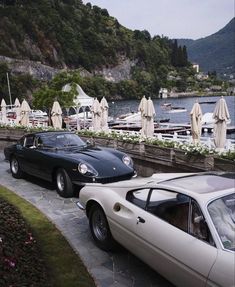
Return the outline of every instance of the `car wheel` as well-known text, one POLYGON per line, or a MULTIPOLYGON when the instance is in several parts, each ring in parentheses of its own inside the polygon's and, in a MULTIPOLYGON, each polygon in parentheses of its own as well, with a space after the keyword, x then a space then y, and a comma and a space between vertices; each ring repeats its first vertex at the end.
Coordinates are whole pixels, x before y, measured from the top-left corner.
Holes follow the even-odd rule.
POLYGON ((89 213, 89 224, 92 236, 97 246, 102 249, 106 251, 109 251, 115 248, 117 244, 115 240, 114 240, 110 231, 110 230, 107 219, 103 210, 99 205, 93 205, 89 213))
POLYGON ((65 170, 60 168, 56 171, 56 175, 55 177, 57 193, 61 196, 66 198, 74 196, 73 195, 74 191, 74 187, 72 182, 69 176, 65 170))
POLYGON ((13 177, 18 179, 23 177, 24 174, 20 167, 19 163, 16 157, 11 157, 10 162, 10 169, 13 177))

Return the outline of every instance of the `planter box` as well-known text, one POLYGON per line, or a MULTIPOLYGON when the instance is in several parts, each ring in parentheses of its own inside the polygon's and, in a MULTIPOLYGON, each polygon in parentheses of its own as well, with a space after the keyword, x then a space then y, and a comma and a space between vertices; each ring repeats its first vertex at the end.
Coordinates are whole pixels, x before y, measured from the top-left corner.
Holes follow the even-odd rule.
POLYGON ((144 150, 144 144, 140 143, 132 143, 126 142, 119 140, 117 140, 117 149, 119 149, 120 150, 128 153, 128 152, 136 154, 142 154, 144 150))
POLYGON ((102 146, 107 147, 116 148, 116 140, 111 138, 110 138, 94 137, 94 142, 96 146, 102 146))
POLYGON ((161 147, 154 145, 145 144, 144 147, 144 154, 149 157, 154 158, 170 161, 172 160, 172 149, 170 148, 165 147, 161 147))
POLYGON ((0 139, 8 139, 12 141, 20 139, 23 135, 27 133, 24 129, 10 129, 0 128, 0 139))
POLYGON ((186 165, 190 167, 197 168, 201 170, 205 170, 205 171, 209 170, 213 170, 214 166, 214 157, 209 155, 210 156, 204 155, 197 155, 185 154, 185 152, 183 151, 174 149, 173 152, 173 162, 174 160, 177 164, 186 165))
POLYGON ((235 168, 235 162, 230 160, 223 159, 215 157, 214 160, 214 169, 215 171, 219 171, 234 172, 235 168))

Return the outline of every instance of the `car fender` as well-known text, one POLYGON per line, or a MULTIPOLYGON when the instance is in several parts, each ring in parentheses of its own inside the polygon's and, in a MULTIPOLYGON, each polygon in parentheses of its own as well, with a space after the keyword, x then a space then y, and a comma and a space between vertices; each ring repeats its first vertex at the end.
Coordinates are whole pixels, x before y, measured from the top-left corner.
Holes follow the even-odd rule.
POLYGON ((106 215, 107 219, 108 219, 112 211, 117 198, 117 196, 115 192, 111 189, 101 184, 90 184, 87 188, 87 186, 80 191, 79 200, 79 201, 85 208, 88 217, 89 211, 93 203, 94 204, 95 203, 100 205, 104 211, 106 215), (102 191, 98 190, 102 187, 102 191), (99 187, 97 191, 96 187, 99 187))
POLYGON ((207 284, 206 286, 215 286, 214 283, 215 281, 218 286, 234 287, 235 285, 235 278, 234 274, 235 266, 235 255, 233 251, 229 251, 221 249, 222 250, 218 250, 218 252, 216 260, 209 274, 207 284))

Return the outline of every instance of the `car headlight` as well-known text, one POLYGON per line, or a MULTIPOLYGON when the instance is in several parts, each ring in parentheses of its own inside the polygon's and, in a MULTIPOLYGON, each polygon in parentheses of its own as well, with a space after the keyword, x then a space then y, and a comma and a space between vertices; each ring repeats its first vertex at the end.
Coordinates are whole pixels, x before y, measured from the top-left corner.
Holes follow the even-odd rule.
POLYGON ((130 157, 126 155, 122 158, 123 163, 128 166, 132 165, 132 161, 130 157))
POLYGON ((88 170, 88 166, 84 163, 80 163, 78 166, 78 171, 82 174, 86 174, 88 170))
POLYGON ((86 163, 80 163, 78 166, 78 170, 82 175, 91 176, 97 176, 98 174, 97 172, 93 167, 86 163))

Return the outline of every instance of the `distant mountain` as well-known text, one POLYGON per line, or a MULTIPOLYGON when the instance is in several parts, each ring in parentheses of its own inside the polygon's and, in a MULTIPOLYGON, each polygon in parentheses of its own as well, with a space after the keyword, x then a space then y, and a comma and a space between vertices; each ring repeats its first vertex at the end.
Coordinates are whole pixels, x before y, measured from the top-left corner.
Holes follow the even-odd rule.
POLYGON ((211 35, 207 37, 196 40, 188 39, 177 39, 179 45, 185 45, 187 48, 189 61, 197 63, 200 65, 200 70, 206 72, 211 71, 215 71, 219 74, 235 74, 235 18, 233 18, 227 25, 216 33, 211 35))

